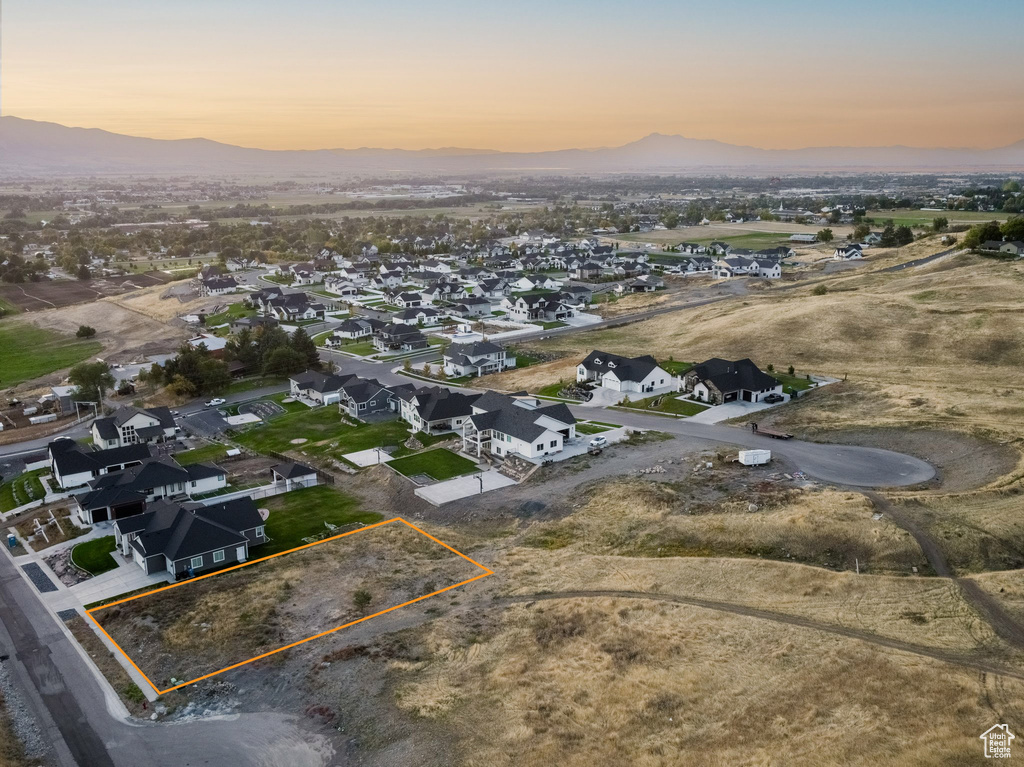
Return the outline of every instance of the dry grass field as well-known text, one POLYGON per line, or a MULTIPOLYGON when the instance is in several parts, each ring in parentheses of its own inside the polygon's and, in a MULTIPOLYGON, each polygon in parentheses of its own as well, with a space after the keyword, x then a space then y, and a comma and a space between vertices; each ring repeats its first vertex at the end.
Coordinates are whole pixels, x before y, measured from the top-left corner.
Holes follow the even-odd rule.
POLYGON ((394 662, 390 672, 398 707, 426 724, 440 723, 456 737, 463 765, 682 765, 962 765, 979 759, 978 734, 997 721, 1021 722, 1024 681, 987 676, 900 652, 881 652, 855 640, 678 605, 612 598, 536 602, 507 609, 492 630, 467 636, 450 624, 437 623, 423 641, 427 649, 419 663, 394 662))

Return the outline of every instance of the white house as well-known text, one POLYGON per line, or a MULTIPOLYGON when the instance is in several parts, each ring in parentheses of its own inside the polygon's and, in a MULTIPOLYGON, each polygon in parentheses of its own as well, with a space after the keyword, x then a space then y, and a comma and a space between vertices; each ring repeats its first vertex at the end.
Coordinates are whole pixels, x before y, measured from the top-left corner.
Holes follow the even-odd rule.
POLYGON ((834 252, 833 258, 837 260, 850 260, 863 258, 863 254, 861 246, 858 244, 852 244, 850 245, 837 247, 834 252))
POLYGON ((537 461, 562 451, 566 443, 576 438, 576 420, 564 403, 549 404, 529 395, 513 396, 487 391, 472 403, 472 414, 462 423, 463 451, 481 456, 485 451, 500 457, 517 455, 530 460, 537 461))
POLYGON ((782 275, 780 262, 769 259, 753 259, 757 268, 757 275, 762 278, 771 279, 779 279, 782 275))
POLYGON ((659 366, 655 359, 649 355, 633 358, 628 358, 595 350, 577 365, 577 382, 596 381, 604 388, 615 391, 647 393, 675 385, 672 375, 659 366))
POLYGON ((480 341, 475 343, 461 344, 451 344, 444 354, 443 359, 445 373, 451 377, 476 376, 498 372, 515 367, 516 361, 515 356, 508 355, 505 349, 499 345, 488 341, 480 341))
POLYGON ((173 438, 175 433, 174 419, 167 407, 144 409, 132 407, 121 407, 110 417, 96 419, 93 423, 91 431, 94 445, 104 448, 112 448, 138 443, 154 443, 173 438))

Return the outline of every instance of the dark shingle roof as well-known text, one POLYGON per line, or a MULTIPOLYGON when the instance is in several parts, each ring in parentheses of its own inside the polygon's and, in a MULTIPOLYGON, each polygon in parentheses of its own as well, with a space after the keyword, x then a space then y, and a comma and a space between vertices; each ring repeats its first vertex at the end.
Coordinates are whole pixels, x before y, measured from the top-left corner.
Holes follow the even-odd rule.
POLYGON ((686 376, 696 376, 698 380, 710 383, 723 393, 740 390, 759 391, 776 387, 779 383, 775 378, 763 372, 748 358, 735 361, 730 361, 719 358, 712 358, 688 370, 686 376))
POLYGON ((642 381, 659 365, 653 356, 647 355, 634 358, 629 358, 596 350, 590 353, 581 363, 587 370, 603 375, 611 370, 620 381, 642 381))

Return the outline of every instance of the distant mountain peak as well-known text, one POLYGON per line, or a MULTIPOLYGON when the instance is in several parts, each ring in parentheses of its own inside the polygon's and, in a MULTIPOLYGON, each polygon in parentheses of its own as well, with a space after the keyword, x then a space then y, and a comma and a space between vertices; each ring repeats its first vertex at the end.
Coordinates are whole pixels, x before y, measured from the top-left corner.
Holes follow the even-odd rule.
POLYGON ((0 118, 0 173, 27 176, 151 173, 185 173, 210 176, 238 173, 259 173, 345 176, 386 172, 449 174, 500 172, 560 173, 643 172, 791 172, 882 169, 887 170, 1024 169, 1024 139, 1000 149, 937 149, 906 147, 816 147, 788 150, 774 150, 655 132, 621 146, 528 153, 454 147, 414 150, 372 148, 300 150, 270 150, 240 147, 204 138, 170 140, 128 136, 93 128, 77 128, 5 115, 0 118))

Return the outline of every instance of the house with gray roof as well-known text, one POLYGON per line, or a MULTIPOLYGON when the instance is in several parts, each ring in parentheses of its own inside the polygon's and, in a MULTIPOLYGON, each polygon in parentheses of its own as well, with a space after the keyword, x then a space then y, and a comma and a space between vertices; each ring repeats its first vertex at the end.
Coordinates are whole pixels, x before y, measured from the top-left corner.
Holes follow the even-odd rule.
POLYGON ((465 344, 451 344, 442 356, 445 373, 452 377, 477 376, 498 372, 515 367, 516 359, 514 355, 509 355, 503 347, 492 342, 486 340, 465 344))
POLYGON ((168 407, 158 407, 145 409, 125 406, 118 409, 112 416, 96 419, 93 423, 91 431, 94 444, 103 448, 111 448, 138 443, 157 443, 175 437, 175 422, 168 407))
POLYGON ((595 350, 577 365, 577 383, 597 382, 600 386, 614 391, 647 393, 675 385, 672 375, 659 366, 654 357, 647 355, 631 358, 595 350))
POLYGON ((575 420, 565 403, 550 404, 524 392, 510 395, 489 391, 478 397, 472 404, 472 414, 462 422, 463 451, 480 457, 485 452, 501 457, 516 455, 534 461, 561 452, 566 443, 576 438, 575 420))
POLYGON ((52 475, 57 484, 64 490, 82 487, 95 478, 107 473, 121 470, 129 466, 138 464, 154 455, 149 444, 139 443, 107 449, 97 449, 93 446, 82 445, 73 440, 65 438, 49 443, 47 450, 52 475))
POLYGON ((203 572, 248 561, 250 547, 267 542, 263 519, 251 498, 243 497, 218 504, 207 506, 163 500, 155 502, 143 513, 114 522, 114 534, 117 550, 125 557, 132 560, 149 575, 165 571, 176 579, 193 576, 203 572))
POLYGON ((715 405, 735 401, 759 402, 771 394, 782 394, 783 386, 777 379, 761 371, 749 358, 733 361, 716 358, 712 358, 687 370, 683 375, 681 381, 683 391, 691 394, 698 399, 715 405))
POLYGON ((407 422, 415 429, 430 434, 460 429, 465 419, 473 413, 472 405, 482 395, 465 393, 438 386, 398 386, 393 389, 393 394, 397 400, 400 417, 407 422))
POLYGON ((340 376, 313 370, 308 370, 290 377, 290 392, 291 396, 313 402, 320 405, 334 404, 340 401, 341 396, 340 392, 343 381, 340 376))

